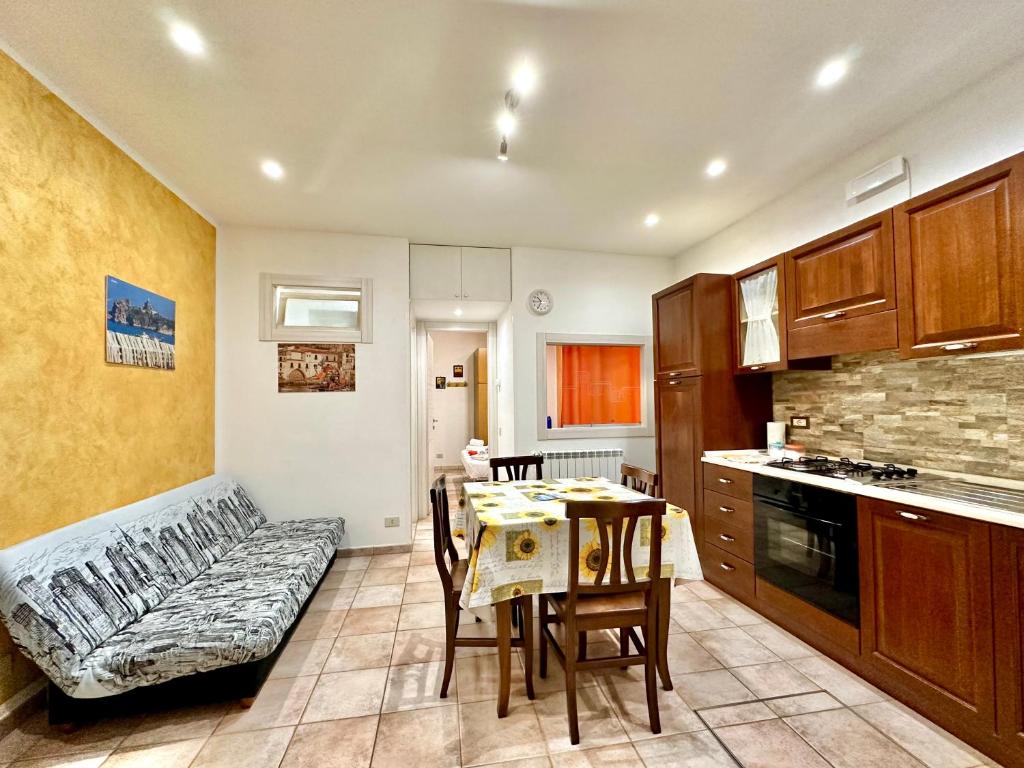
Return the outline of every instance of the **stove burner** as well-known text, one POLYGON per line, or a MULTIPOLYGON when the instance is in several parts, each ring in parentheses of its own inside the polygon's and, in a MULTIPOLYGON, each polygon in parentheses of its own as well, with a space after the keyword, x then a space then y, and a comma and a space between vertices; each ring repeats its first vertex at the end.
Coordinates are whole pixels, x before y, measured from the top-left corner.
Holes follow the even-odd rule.
POLYGON ((879 466, 863 461, 855 461, 846 457, 833 460, 821 455, 810 457, 803 457, 799 459, 784 458, 779 460, 768 462, 767 466, 798 472, 825 476, 841 479, 856 479, 862 482, 880 482, 915 478, 918 474, 918 470, 912 467, 899 467, 891 463, 879 466))

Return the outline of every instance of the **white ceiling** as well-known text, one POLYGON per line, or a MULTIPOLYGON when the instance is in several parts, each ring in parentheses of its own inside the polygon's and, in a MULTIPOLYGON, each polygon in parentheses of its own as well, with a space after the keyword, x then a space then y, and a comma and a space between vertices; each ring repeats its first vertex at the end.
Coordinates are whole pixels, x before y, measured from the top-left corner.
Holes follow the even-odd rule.
POLYGON ((394 235, 421 242, 503 246, 528 245, 668 256, 720 230, 856 148, 1024 52, 1024 4, 1018 0, 506 0, 131 0, 7 0, 0 5, 0 31, 6 49, 117 138, 191 202, 220 223, 241 223, 394 235), (523 105, 509 164, 497 163, 495 120, 513 66, 525 56, 534 61, 541 78, 536 96, 523 105), (208 43, 205 59, 189 59, 168 42, 168 15, 194 24, 208 43), (845 53, 855 56, 848 78, 828 93, 813 88, 814 71, 830 57, 845 53), (277 185, 259 174, 258 162, 269 155, 281 161, 288 177, 277 185), (714 181, 702 175, 709 158, 728 157, 730 170, 714 181), (651 209, 661 213, 661 225, 649 231, 641 221, 651 209))

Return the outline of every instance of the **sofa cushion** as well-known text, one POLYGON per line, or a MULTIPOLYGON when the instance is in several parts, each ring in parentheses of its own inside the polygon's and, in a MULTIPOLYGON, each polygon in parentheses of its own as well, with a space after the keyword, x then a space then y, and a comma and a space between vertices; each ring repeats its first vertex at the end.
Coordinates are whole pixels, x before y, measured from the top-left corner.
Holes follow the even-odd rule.
POLYGON ((199 672, 263 659, 277 647, 323 574, 340 541, 345 526, 342 519, 266 523, 203 574, 172 595, 137 622, 110 638, 84 659, 74 689, 65 691, 80 698, 105 696, 199 672))

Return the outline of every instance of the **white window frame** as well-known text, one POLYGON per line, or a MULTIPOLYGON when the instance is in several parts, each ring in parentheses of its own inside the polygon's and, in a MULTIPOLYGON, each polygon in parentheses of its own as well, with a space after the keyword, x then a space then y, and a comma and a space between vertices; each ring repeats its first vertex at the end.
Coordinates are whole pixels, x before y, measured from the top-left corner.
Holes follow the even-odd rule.
POLYGON ((539 440, 594 438, 654 437, 653 391, 654 370, 653 359, 653 337, 632 335, 548 333, 538 332, 537 337, 537 435, 539 440), (640 346, 642 364, 641 379, 641 423, 637 425, 599 425, 595 426, 547 427, 547 348, 548 344, 615 346, 640 346))
POLYGON ((260 273, 260 341, 296 342, 372 343, 372 279, 260 273), (324 326, 288 327, 278 324, 277 287, 346 290, 356 290, 360 291, 359 329, 341 329, 324 326))

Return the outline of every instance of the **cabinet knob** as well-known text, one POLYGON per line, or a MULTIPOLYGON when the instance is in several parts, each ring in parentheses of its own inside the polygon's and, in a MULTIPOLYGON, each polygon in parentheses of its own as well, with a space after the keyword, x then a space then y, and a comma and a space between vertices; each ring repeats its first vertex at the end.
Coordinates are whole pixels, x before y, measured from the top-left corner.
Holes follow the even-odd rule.
POLYGON ((735 509, 731 507, 723 506, 719 506, 719 511, 725 513, 730 513, 735 512, 735 509))
POLYGON ((749 370, 752 371, 757 371, 762 369, 766 366, 762 365, 751 365, 753 366, 749 366, 749 370))
POLYGON ((720 568, 725 571, 732 571, 736 570, 735 566, 722 562, 720 564, 720 568))
POLYGON ((976 348, 979 345, 975 342, 958 342, 942 345, 941 349, 945 351, 959 351, 976 348))
POLYGON ((735 537, 725 534, 720 534, 719 537, 723 542, 731 542, 735 541, 735 537))
POLYGON ((928 517, 924 515, 909 512, 900 510, 898 514, 902 517, 909 520, 918 520, 927 521, 928 517))
POLYGON ((729 485, 733 484, 734 481, 730 479, 726 478, 721 478, 721 477, 717 479, 719 483, 725 485, 729 485))
POLYGON ((458 299, 463 297, 458 293, 456 293, 455 295, 454 293, 454 298, 458 299))
POLYGON ((822 315, 822 318, 828 320, 833 319, 840 318, 846 315, 846 311, 834 311, 822 315))

